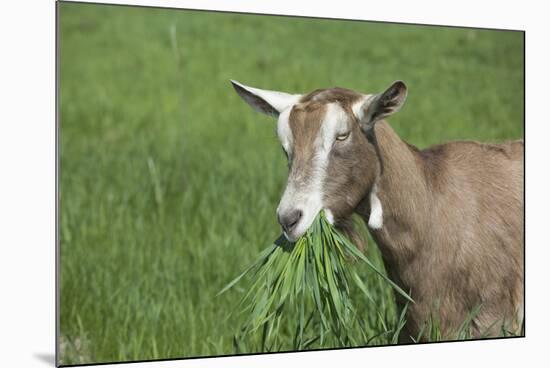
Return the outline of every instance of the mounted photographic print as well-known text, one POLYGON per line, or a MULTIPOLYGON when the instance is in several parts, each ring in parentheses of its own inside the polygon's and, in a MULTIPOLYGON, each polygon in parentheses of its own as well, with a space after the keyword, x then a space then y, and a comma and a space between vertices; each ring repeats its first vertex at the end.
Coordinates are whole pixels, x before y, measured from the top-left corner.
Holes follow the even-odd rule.
POLYGON ((58 2, 58 123, 59 175, 57 359, 61 366, 394 345, 524 336, 524 31, 515 31, 94 4, 58 2))

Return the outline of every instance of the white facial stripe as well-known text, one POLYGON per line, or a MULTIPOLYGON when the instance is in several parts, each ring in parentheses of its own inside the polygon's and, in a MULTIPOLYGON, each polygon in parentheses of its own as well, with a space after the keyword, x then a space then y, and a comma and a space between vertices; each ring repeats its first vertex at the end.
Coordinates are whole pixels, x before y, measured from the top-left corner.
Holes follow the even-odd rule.
MULTIPOLYGON (((316 153, 322 156, 324 161, 327 161, 329 154, 337 135, 344 133, 348 131, 347 116, 344 110, 336 103, 331 103, 326 106, 327 109, 324 120, 321 126, 320 134, 317 138, 316 145, 316 153)), ((324 165, 328 165, 328 161, 324 165)))
POLYGON ((287 154, 290 154, 293 141, 292 131, 290 127, 289 122, 290 111, 292 110, 292 105, 290 107, 284 110, 279 116, 277 124, 277 134, 282 145, 287 154))
POLYGON ((363 119, 365 109, 369 102, 369 101, 373 95, 369 94, 370 95, 366 95, 358 101, 352 105, 352 110, 359 122, 363 119))
POLYGON ((370 203, 371 209, 369 218, 368 225, 371 229, 381 229, 383 225, 383 212, 382 205, 377 195, 377 185, 375 184, 372 189, 370 195, 370 203))
MULTIPOLYGON (((300 235, 304 233, 311 225, 319 211, 324 208, 323 199, 323 187, 327 173, 327 169, 331 150, 337 135, 347 130, 347 116, 344 110, 338 104, 332 103, 327 105, 326 113, 314 143, 314 148, 315 152, 311 163, 312 167, 312 174, 307 187, 298 189, 295 184, 289 181, 279 207, 283 211, 293 208, 297 208, 303 211, 302 218, 294 232, 300 235)), ((280 135, 286 135, 284 123, 288 124, 288 119, 280 121, 281 126, 277 129, 281 131, 280 135)), ((333 214, 327 211, 327 215, 330 222, 334 221, 333 214)))

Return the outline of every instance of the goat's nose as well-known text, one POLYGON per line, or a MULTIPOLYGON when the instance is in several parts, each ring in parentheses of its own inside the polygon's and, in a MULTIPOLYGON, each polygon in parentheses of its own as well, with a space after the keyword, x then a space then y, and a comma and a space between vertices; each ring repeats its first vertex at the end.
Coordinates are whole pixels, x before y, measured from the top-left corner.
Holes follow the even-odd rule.
POLYGON ((278 220, 282 227, 284 231, 288 234, 294 229, 299 222, 303 214, 301 210, 295 209, 282 214, 278 214, 278 220))

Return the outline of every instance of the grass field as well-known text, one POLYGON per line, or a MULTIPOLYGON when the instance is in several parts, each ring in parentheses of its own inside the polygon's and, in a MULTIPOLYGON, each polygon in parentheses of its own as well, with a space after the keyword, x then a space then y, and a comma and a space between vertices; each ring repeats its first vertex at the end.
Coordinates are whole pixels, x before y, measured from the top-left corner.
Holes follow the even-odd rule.
MULTIPOLYGON (((470 139, 495 142, 523 136, 523 37, 521 33, 259 16, 60 3, 60 130, 61 351, 64 364, 230 354, 237 352, 233 338, 242 320, 226 317, 241 297, 243 288, 215 297, 216 293, 251 262, 280 232, 274 212, 286 181, 286 163, 275 135, 273 120, 252 111, 231 89, 229 78, 266 89, 305 92, 322 87, 340 86, 371 93, 380 91, 398 78, 409 85, 409 97, 402 111, 389 121, 403 138, 421 148, 447 140, 470 139)), ((368 323, 354 334, 363 345, 392 343, 391 331, 399 318, 390 288, 366 269, 359 270, 377 303, 362 302, 368 323)), ((239 344, 239 353, 257 351, 253 340, 239 344)), ((380 266, 379 254, 371 241, 367 256, 380 266)))

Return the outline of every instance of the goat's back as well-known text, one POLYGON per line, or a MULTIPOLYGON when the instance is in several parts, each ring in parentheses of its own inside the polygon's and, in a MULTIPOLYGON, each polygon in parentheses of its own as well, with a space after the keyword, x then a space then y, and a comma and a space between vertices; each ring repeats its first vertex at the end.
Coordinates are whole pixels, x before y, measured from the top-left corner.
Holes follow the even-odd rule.
POLYGON ((474 321, 474 334, 498 333, 503 325, 508 329, 517 331, 523 317, 523 277, 524 217, 523 189, 524 145, 522 140, 500 144, 483 144, 476 142, 454 142, 441 145, 419 152, 426 176, 427 188, 433 193, 428 224, 431 228, 431 233, 428 250, 435 261, 432 266, 439 269, 437 279, 430 280, 439 296, 446 293, 448 305, 441 305, 442 313, 452 320, 451 313, 463 318, 466 312, 481 304, 481 311, 474 321), (494 322, 503 318, 502 323, 494 322))

